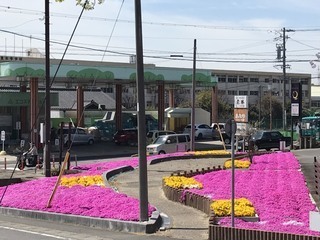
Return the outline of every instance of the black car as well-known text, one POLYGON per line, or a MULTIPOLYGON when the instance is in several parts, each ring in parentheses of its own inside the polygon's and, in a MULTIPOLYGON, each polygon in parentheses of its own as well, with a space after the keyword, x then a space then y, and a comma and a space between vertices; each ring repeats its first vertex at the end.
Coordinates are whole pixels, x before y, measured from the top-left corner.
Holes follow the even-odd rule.
POLYGON ((286 137, 282 135, 279 131, 274 131, 265 130, 261 131, 258 131, 253 134, 249 139, 249 148, 253 148, 253 150, 257 151, 260 149, 265 149, 269 152, 272 148, 276 148, 280 149, 280 143, 281 141, 285 141, 285 143, 286 147, 290 145, 291 143, 291 137, 286 137))

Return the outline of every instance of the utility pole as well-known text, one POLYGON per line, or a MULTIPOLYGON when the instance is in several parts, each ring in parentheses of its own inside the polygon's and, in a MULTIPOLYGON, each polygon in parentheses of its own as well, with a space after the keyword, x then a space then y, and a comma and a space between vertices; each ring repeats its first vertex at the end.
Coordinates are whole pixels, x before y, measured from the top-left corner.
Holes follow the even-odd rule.
POLYGON ((276 40, 280 40, 278 39, 282 38, 282 44, 278 44, 276 45, 277 49, 277 60, 279 60, 279 62, 282 58, 282 63, 281 67, 283 71, 283 99, 282 103, 283 111, 283 131, 287 130, 286 129, 286 86, 287 80, 286 73, 286 69, 290 67, 290 66, 286 64, 286 40, 288 39, 288 35, 287 37, 286 32, 294 32, 294 30, 288 29, 290 30, 286 30, 284 27, 282 30, 282 32, 280 38, 276 38, 276 40), (281 57, 281 53, 282 51, 282 55, 281 57))
POLYGON ((191 116, 191 151, 195 151, 195 90, 196 84, 195 84, 196 66, 196 53, 197 43, 195 38, 194 40, 194 44, 193 61, 193 66, 192 83, 192 96, 191 116))
POLYGON ((283 54, 282 58, 283 80, 283 131, 287 130, 286 129, 286 107, 285 109, 286 103, 286 66, 286 37, 285 33, 286 31, 284 27, 283 30, 283 54))
POLYGON ((51 177, 51 173, 50 158, 51 152, 50 131, 51 127, 50 118, 51 120, 50 113, 51 109, 50 96, 50 48, 49 19, 50 14, 49 13, 49 0, 46 0, 45 3, 45 76, 46 82, 45 87, 46 85, 45 92, 45 131, 44 142, 45 140, 44 156, 45 176, 47 177, 51 177))

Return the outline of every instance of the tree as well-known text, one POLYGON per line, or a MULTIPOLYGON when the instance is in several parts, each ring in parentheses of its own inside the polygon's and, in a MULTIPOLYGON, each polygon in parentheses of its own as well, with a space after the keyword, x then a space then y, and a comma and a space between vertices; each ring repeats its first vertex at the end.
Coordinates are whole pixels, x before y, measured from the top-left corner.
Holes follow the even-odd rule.
MULTIPOLYGON (((212 94, 210 90, 204 90, 199 92, 198 92, 196 96, 196 106, 201 108, 211 113, 212 111, 212 94)), ((231 118, 233 115, 233 110, 231 106, 223 99, 223 96, 218 96, 218 106, 219 120, 220 122, 224 122, 227 119, 231 118)))
POLYGON ((261 117, 261 122, 260 126, 263 128, 269 128, 270 124, 270 111, 271 109, 272 119, 272 128, 276 128, 280 126, 282 126, 283 112, 282 103, 276 98, 268 94, 264 96, 263 96, 261 100, 261 113, 260 111, 261 117), (271 107, 270 104, 270 99, 271 101, 271 107))

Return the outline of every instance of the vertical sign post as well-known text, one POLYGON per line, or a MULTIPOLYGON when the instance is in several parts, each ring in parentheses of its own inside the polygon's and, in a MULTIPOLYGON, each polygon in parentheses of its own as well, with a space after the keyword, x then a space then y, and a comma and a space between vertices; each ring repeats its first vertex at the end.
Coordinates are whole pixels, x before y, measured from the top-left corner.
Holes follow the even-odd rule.
MULTIPOLYGON (((302 109, 302 87, 300 82, 298 83, 292 83, 291 86, 291 149, 293 149, 293 127, 294 121, 298 121, 299 122, 301 121, 302 109)), ((300 135, 299 138, 301 137, 300 135)), ((300 141, 299 142, 301 145, 300 141)))
POLYGON ((16 124, 17 135, 17 139, 21 140, 20 139, 20 134, 21 126, 21 122, 19 121, 17 121, 16 124))

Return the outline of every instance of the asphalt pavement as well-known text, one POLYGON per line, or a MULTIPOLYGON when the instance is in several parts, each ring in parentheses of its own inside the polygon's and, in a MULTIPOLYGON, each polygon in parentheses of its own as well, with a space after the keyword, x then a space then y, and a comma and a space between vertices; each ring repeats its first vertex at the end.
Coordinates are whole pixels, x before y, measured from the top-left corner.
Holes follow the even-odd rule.
MULTIPOLYGON (((165 220, 163 230, 153 234, 159 236, 165 236, 169 238, 184 239, 208 239, 208 216, 200 211, 194 209, 166 199, 161 188, 161 180, 163 176, 168 176, 172 172, 179 170, 193 170, 205 167, 222 165, 225 160, 224 158, 218 159, 211 158, 209 159, 185 160, 178 160, 165 162, 148 166, 148 199, 150 203, 158 208, 165 220)), ((78 166, 83 160, 105 159, 119 157, 129 157, 137 154, 137 147, 125 146, 119 146, 112 143, 101 142, 90 146, 73 146, 70 152, 72 164, 77 161, 78 166)), ((11 177, 15 178, 34 179, 32 178, 44 177, 43 170, 32 168, 27 168, 22 171, 17 169, 13 172, 16 161, 16 156, 11 154, 0 155, 0 180, 6 179, 11 177)), ((313 165, 315 156, 318 156, 319 149, 307 149, 305 150, 292 150, 300 161, 302 171, 305 176, 308 187, 315 202, 319 209, 320 205, 319 196, 316 195, 314 183, 314 170, 313 165)), ((119 191, 138 198, 139 196, 139 169, 118 175, 114 180, 119 191)), ((224 149, 220 141, 205 141, 203 142, 196 142, 196 150, 205 150, 224 149)), ((57 163, 60 153, 53 150, 52 155, 57 163)), ((62 154, 64 157, 65 149, 62 154)))

